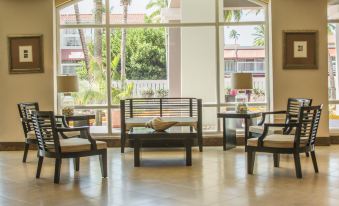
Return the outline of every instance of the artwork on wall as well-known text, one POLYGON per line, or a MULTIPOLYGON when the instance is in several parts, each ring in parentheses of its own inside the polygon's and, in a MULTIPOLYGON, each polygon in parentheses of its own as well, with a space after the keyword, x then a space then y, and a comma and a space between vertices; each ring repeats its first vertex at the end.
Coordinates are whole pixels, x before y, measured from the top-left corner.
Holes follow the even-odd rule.
POLYGON ((283 69, 318 69, 318 31, 283 31, 283 44, 284 48, 283 55, 283 69))
POLYGON ((43 56, 42 35, 26 35, 22 36, 8 36, 9 60, 9 74, 17 74, 38 73, 44 73, 43 62, 43 56))

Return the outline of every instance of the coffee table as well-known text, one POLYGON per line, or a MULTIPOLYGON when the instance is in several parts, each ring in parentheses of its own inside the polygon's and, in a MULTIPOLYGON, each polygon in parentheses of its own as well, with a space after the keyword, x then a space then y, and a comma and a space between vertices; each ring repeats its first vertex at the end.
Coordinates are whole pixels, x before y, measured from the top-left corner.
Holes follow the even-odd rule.
POLYGON ((128 133, 129 138, 134 141, 134 167, 140 167, 140 152, 143 143, 149 141, 149 142, 156 141, 166 142, 171 141, 182 142, 182 146, 186 148, 186 166, 192 166, 192 150, 193 140, 197 137, 197 133, 194 129, 187 126, 176 126, 170 128, 163 132, 157 132, 152 129, 142 127, 132 128, 128 133))

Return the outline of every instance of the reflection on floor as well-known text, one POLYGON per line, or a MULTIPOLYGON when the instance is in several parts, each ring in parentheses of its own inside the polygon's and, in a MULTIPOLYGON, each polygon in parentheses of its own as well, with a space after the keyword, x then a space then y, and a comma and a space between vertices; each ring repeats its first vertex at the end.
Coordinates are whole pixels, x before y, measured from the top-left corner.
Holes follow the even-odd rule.
POLYGON ((125 154, 120 154, 119 148, 109 149, 109 179, 101 179, 98 157, 82 158, 79 173, 74 173, 72 162, 67 160, 63 161, 60 186, 53 184, 54 162, 51 158, 45 160, 40 180, 35 179, 36 162, 36 151, 31 151, 26 164, 21 163, 22 152, 0 152, 0 205, 131 205, 146 206, 159 205, 163 206, 170 205, 255 205, 305 205, 310 206, 339 205, 339 145, 329 147, 317 147, 317 154, 320 173, 314 174, 311 159, 302 155, 302 169, 304 178, 300 180, 295 177, 293 156, 281 155, 281 168, 273 168, 273 157, 268 154, 258 154, 257 156, 254 175, 246 175, 246 159, 243 146, 223 153, 222 147, 206 147, 204 152, 200 154, 196 148, 193 154, 193 167, 184 167, 184 150, 163 151, 155 150, 147 150, 142 153, 142 168, 133 168, 133 152, 129 148, 125 154))

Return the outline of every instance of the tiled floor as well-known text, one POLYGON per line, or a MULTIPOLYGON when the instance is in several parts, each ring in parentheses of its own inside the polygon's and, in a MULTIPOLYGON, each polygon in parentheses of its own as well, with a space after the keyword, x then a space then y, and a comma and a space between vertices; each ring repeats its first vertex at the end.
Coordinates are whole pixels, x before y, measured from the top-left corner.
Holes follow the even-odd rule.
POLYGON ((109 178, 103 180, 101 176, 98 157, 82 158, 79 173, 74 173, 72 162, 67 160, 63 161, 60 186, 53 184, 54 160, 46 158, 40 179, 35 179, 35 173, 37 161, 35 151, 31 151, 26 164, 21 162, 22 152, 0 152, 0 205, 126 205, 150 206, 185 205, 256 205, 260 206, 267 205, 305 205, 310 206, 339 205, 339 145, 329 147, 317 147, 317 155, 320 173, 314 174, 311 159, 302 155, 302 165, 304 178, 300 180, 295 177, 294 165, 292 156, 282 155, 280 168, 273 168, 273 157, 268 154, 258 154, 255 166, 255 175, 246 175, 246 158, 243 146, 223 153, 222 147, 206 147, 204 152, 200 153, 195 149, 193 155, 193 167, 184 166, 184 152, 180 150, 163 151, 155 150, 147 150, 142 153, 142 168, 133 168, 133 152, 129 148, 125 154, 120 154, 119 148, 109 149, 109 178))

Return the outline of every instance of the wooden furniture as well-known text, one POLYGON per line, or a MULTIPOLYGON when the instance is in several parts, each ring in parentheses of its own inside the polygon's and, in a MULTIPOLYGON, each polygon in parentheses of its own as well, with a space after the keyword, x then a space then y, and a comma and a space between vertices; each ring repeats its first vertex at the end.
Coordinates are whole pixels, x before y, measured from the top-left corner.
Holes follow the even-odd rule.
MULTIPOLYGON (((280 111, 264 112, 260 114, 262 114, 262 118, 259 123, 255 126, 251 126, 249 129, 250 135, 249 133, 249 138, 263 134, 264 128, 264 124, 268 115, 273 115, 280 114, 285 115, 285 122, 286 124, 290 123, 294 123, 298 121, 299 108, 302 106, 311 106, 312 104, 312 99, 300 98, 289 98, 287 103, 287 107, 286 111, 280 111)), ((283 127, 272 127, 270 128, 269 129, 268 134, 287 134, 292 132, 292 129, 287 127, 281 128, 283 127)))
POLYGON ((318 168, 316 160, 315 151, 315 143, 322 109, 322 105, 318 106, 301 107, 298 117, 298 121, 293 123, 279 124, 264 124, 264 133, 258 138, 252 138, 248 140, 247 145, 247 162, 248 174, 253 174, 253 170, 256 152, 266 152, 274 154, 274 166, 279 167, 280 154, 293 154, 294 157, 296 174, 297 178, 302 178, 302 174, 300 160, 300 153, 306 152, 306 153, 310 152, 315 172, 318 173, 318 168), (268 135, 269 127, 279 127, 290 128, 295 127, 296 131, 294 135, 286 134, 274 134, 268 135))
POLYGON ((222 113, 218 113, 217 116, 218 118, 222 118, 223 122, 223 150, 225 151, 236 147, 236 120, 240 119, 244 119, 245 125, 245 146, 249 135, 249 126, 253 125, 254 123, 254 119, 259 117, 262 115, 258 112, 248 112, 244 113, 230 112, 224 112, 222 113))
POLYGON ((95 115, 76 115, 70 116, 56 115, 56 118, 64 118, 65 120, 64 124, 69 125, 70 125, 70 122, 72 122, 75 124, 72 126, 90 126, 90 122, 91 120, 95 120, 95 115))
POLYGON ((161 117, 165 121, 174 121, 178 122, 175 126, 189 126, 193 132, 193 127, 196 131, 196 137, 194 140, 193 145, 199 145, 199 150, 201 153, 203 149, 202 128, 202 103, 201 99, 191 98, 136 98, 132 99, 120 100, 121 118, 121 153, 124 153, 125 144, 128 136, 127 133, 131 128, 140 127, 145 127, 145 123, 154 118, 155 117, 161 117))
POLYGON ((37 144, 37 140, 35 134, 31 119, 32 116, 32 112, 37 111, 39 111, 39 106, 37 102, 29 102, 25 103, 21 103, 17 104, 22 125, 25 138, 25 142, 23 158, 22 162, 26 162, 28 151, 31 144, 35 145, 37 144))
POLYGON ((107 146, 106 142, 96 141, 91 137, 89 131, 89 127, 62 128, 58 128, 55 119, 53 112, 50 111, 46 112, 34 112, 32 117, 33 125, 38 143, 38 156, 39 158, 36 176, 36 179, 40 177, 41 170, 44 157, 55 158, 55 168, 54 183, 59 183, 60 179, 60 175, 61 163, 63 158, 73 158, 74 162, 75 170, 79 172, 80 161, 80 157, 98 155, 100 156, 100 160, 102 175, 103 177, 107 177, 107 146), (80 137, 65 139, 59 138, 59 132, 68 132, 71 131, 80 131, 80 137))
POLYGON ((191 149, 194 138, 196 138, 197 132, 193 130, 189 127, 181 126, 176 126, 170 128, 163 132, 157 132, 152 129, 148 128, 132 128, 128 133, 129 138, 134 140, 134 166, 139 168, 140 164, 140 151, 143 143, 148 142, 163 142, 176 141, 180 141, 186 150, 186 165, 191 167, 192 163, 192 149, 191 149))

